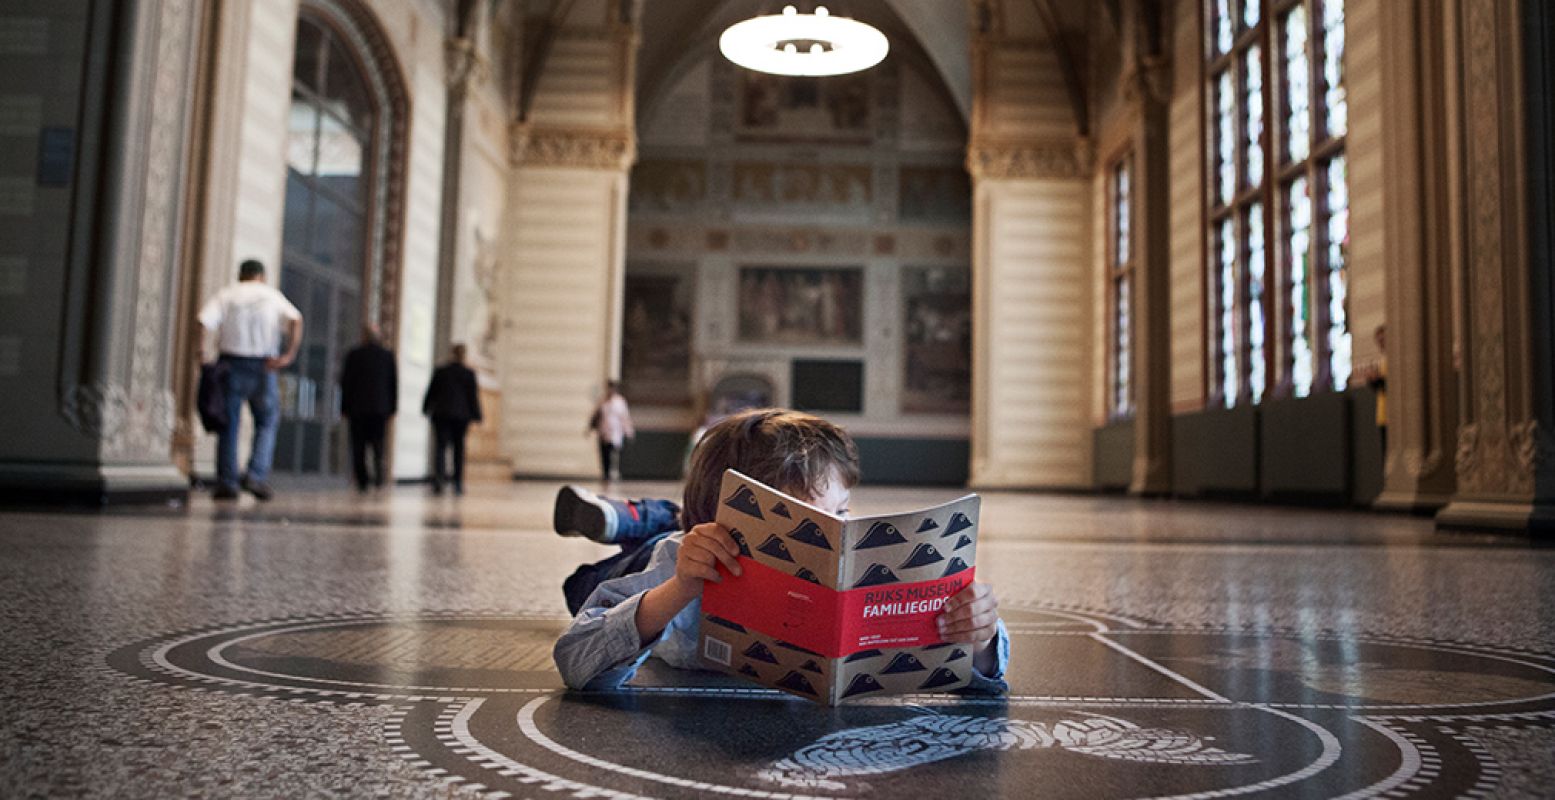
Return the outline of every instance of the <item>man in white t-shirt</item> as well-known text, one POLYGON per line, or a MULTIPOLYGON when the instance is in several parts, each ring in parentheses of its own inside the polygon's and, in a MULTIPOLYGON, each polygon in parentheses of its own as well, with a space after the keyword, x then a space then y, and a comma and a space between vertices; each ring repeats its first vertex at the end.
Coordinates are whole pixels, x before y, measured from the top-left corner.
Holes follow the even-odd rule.
POLYGON ((240 486, 237 453, 238 424, 244 402, 249 405, 255 424, 253 444, 246 474, 242 475, 241 486, 263 501, 274 496, 267 482, 272 461, 279 418, 279 396, 276 372, 293 363, 302 341, 303 315, 282 293, 265 283, 263 263, 248 259, 239 266, 239 283, 222 289, 203 306, 197 318, 208 335, 215 334, 220 361, 226 368, 224 385, 228 424, 220 434, 218 446, 218 486, 213 496, 220 500, 237 499, 240 486), (280 351, 283 331, 287 342, 285 352, 280 351))

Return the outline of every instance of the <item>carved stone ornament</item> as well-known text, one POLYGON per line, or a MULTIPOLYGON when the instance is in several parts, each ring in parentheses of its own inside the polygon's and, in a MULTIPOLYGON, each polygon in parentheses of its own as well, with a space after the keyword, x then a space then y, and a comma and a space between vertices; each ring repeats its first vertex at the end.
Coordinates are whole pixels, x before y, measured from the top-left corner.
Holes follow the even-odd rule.
POLYGON ((1529 420, 1524 423, 1512 426, 1509 432, 1510 443, 1519 467, 1524 471, 1531 474, 1550 462, 1555 449, 1555 443, 1551 443, 1551 436, 1541 428, 1536 420, 1529 420))
POLYGON ((450 91, 459 94, 464 93, 472 83, 486 83, 490 78, 490 66, 488 61, 478 50, 472 39, 455 37, 445 41, 446 81, 450 91))
POLYGON ((967 168, 976 179, 1034 179, 1041 178, 1064 179, 1084 177, 1088 171, 1088 159, 1084 157, 1086 149, 1083 143, 1070 142, 1017 144, 996 143, 974 144, 968 149, 967 168))
POLYGON ((522 127, 515 131, 513 138, 513 163, 518 166, 539 167, 565 167, 608 170, 626 170, 636 159, 635 139, 631 133, 623 130, 611 131, 551 130, 522 127))
POLYGON ((92 383, 73 386, 61 400, 61 413, 72 426, 99 441, 101 451, 109 455, 153 458, 166 456, 175 426, 175 401, 171 392, 166 389, 132 397, 126 388, 118 384, 92 383))

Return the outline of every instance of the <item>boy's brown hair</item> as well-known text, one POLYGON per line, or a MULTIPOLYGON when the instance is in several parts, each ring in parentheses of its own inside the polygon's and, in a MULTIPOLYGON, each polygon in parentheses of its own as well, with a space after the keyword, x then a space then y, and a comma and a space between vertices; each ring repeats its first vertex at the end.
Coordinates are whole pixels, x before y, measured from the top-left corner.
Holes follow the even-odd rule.
POLYGON ((715 520, 723 472, 730 467, 788 494, 809 500, 819 494, 835 470, 836 479, 849 489, 859 481, 859 458, 856 446, 846 431, 823 419, 803 412, 771 408, 749 410, 730 416, 710 427, 693 452, 683 498, 682 521, 684 529, 715 520))

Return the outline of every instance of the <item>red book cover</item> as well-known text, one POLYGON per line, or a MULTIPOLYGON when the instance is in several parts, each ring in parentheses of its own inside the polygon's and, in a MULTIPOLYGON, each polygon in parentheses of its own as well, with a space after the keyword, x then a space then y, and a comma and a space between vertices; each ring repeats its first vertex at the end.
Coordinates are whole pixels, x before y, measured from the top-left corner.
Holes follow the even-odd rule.
POLYGON ((741 548, 742 575, 704 586, 699 642, 705 665, 828 705, 872 695, 956 690, 969 683, 972 660, 972 645, 942 642, 935 622, 946 600, 971 583, 974 577, 979 499, 975 494, 923 510, 866 517, 838 518, 732 470, 723 477, 717 521, 729 530, 741 548))

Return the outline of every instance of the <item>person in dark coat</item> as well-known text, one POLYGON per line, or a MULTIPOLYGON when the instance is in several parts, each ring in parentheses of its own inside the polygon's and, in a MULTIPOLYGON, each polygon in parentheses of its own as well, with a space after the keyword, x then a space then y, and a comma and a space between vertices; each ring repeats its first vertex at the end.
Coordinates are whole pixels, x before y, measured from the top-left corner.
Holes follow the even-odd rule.
POLYGON ((364 325, 362 343, 346 354, 341 373, 341 413, 348 418, 354 474, 358 491, 365 493, 371 485, 381 488, 385 485, 384 446, 387 424, 397 411, 398 387, 396 360, 392 352, 383 346, 379 330, 374 324, 364 325), (367 451, 372 450, 372 470, 369 474, 367 451))
POLYGON ((475 373, 464 364, 466 349, 462 343, 452 347, 452 359, 434 371, 423 402, 423 413, 431 417, 435 436, 433 492, 440 494, 448 479, 444 457, 446 450, 453 449, 452 484, 456 494, 463 495, 464 442, 469 425, 482 419, 478 388, 475 373))

